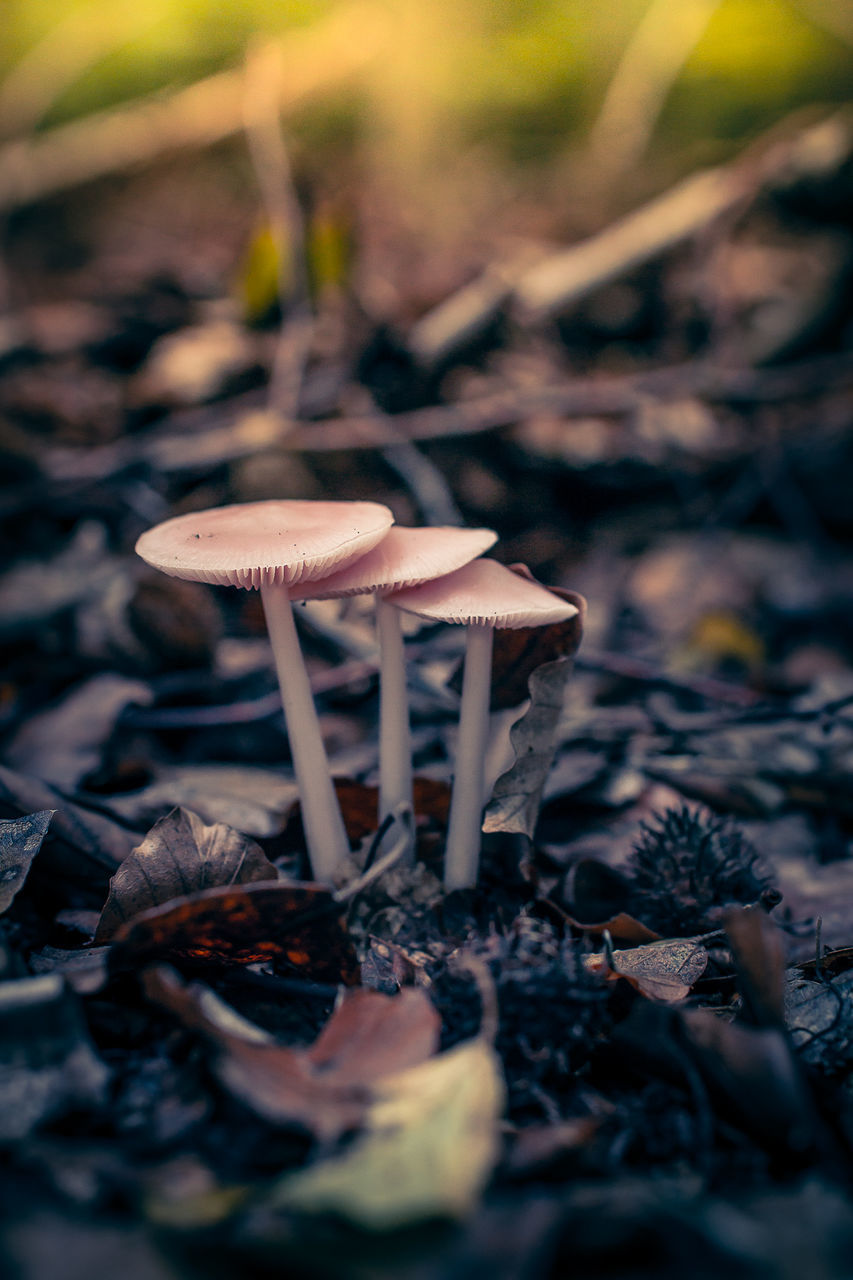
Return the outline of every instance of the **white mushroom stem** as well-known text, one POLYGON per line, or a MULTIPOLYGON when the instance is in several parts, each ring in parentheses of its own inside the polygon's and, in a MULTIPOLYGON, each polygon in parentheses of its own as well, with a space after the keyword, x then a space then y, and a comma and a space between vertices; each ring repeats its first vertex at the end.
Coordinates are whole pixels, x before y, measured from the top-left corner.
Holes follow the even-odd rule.
POLYGON ((476 884, 481 842, 481 821, 484 798, 484 760, 488 736, 492 649, 494 629, 492 625, 470 624, 467 630, 466 652, 454 777, 445 861, 445 886, 448 891, 472 887, 476 884))
POLYGON ((261 586, 261 593, 281 694, 292 759, 300 796, 302 816, 312 873, 317 881, 331 881, 344 865, 349 852, 349 844, 331 777, 314 702, 297 635, 287 585, 261 586))
MULTIPOLYGON (((376 621, 380 652, 380 747, 379 824, 391 813, 399 812, 399 805, 407 806, 410 817, 410 834, 402 858, 403 863, 412 863, 414 855, 413 784, 412 780, 411 743, 408 709, 405 652, 399 610, 378 596, 376 602, 376 621)), ((398 833, 392 830, 387 838, 392 842, 398 839, 398 833)))

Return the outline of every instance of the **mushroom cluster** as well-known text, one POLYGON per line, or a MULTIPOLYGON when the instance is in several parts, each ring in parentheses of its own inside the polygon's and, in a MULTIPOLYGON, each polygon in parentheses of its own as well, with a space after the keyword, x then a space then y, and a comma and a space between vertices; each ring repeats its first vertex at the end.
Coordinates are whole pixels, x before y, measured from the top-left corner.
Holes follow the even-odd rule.
MULTIPOLYGON (((478 559, 498 538, 488 529, 394 528, 391 511, 380 503, 272 500, 223 507, 177 516, 145 532, 136 543, 136 552, 149 564, 177 578, 260 590, 279 684, 313 876, 319 880, 333 881, 345 862, 349 848, 293 619, 292 602, 372 593, 375 597, 380 653, 380 824, 390 813, 412 812, 412 781, 404 651, 399 609, 433 620, 466 624, 467 638, 457 754, 445 866, 447 889, 470 887, 476 883, 484 791, 483 768, 488 722, 493 630, 497 627, 528 627, 566 620, 577 612, 575 606, 491 560, 478 559)), ((414 857, 413 827, 410 823, 405 857, 414 857)))

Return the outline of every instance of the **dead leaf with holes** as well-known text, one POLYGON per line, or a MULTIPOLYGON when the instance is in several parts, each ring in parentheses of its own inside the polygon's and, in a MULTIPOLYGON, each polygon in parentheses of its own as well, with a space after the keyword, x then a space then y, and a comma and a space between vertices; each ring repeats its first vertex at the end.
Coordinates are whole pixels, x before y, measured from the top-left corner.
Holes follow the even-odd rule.
POLYGON ((206 826, 197 815, 186 809, 176 808, 156 823, 111 879, 109 895, 102 912, 94 940, 96 945, 108 943, 125 923, 144 912, 198 891, 218 886, 278 880, 277 870, 253 840, 223 823, 206 826))

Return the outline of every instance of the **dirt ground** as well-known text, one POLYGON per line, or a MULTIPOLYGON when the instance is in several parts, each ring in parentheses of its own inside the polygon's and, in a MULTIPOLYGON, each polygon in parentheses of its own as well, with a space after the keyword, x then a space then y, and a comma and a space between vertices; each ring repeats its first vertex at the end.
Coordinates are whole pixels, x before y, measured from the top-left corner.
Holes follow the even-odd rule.
POLYGON ((100 182, 10 213, 4 226, 6 308, 0 323, 0 1046, 0 1174, 8 1271, 20 1280, 275 1275, 442 1280, 478 1269, 493 1277, 847 1277, 853 1248, 853 859, 853 448, 852 125, 844 115, 791 127, 703 181, 674 189, 651 211, 577 240, 577 211, 534 197, 508 204, 487 230, 434 241, 383 194, 343 180, 332 192, 300 188, 289 272, 259 225, 245 158, 230 146, 100 182), (418 859, 376 874, 378 674, 368 598, 305 605, 298 623, 353 855, 338 893, 312 883, 279 698, 258 594, 166 578, 133 555, 139 534, 170 515, 271 498, 384 502, 400 525, 469 525, 498 533, 491 556, 586 599, 585 622, 497 640, 492 682, 491 782, 478 886, 446 894, 440 878, 454 764, 463 627, 407 623, 418 859))

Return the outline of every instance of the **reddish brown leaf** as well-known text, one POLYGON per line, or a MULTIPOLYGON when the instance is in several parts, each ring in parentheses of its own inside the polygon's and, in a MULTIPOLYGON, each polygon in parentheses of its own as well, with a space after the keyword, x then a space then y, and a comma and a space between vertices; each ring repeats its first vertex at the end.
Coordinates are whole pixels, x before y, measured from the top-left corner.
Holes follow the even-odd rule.
POLYGON ((590 923, 579 922, 569 914, 565 917, 569 924, 583 932, 593 935, 601 935, 607 930, 613 940, 635 946, 659 941, 661 936, 650 929, 628 913, 621 912, 605 921, 590 923))
MULTIPOLYGON (((378 822, 378 788, 351 779, 335 778, 334 783, 348 838, 354 846, 376 831, 378 822)), ((432 822, 443 828, 447 825, 450 801, 450 788, 446 782, 417 776, 413 781, 414 804, 416 820, 432 822)), ((300 803, 296 801, 289 812, 288 823, 301 819, 300 803)))
POLYGON ((352 944, 341 922, 341 910, 330 891, 309 883, 262 883, 219 887, 195 893, 141 913, 119 929, 115 936, 112 961, 116 967, 136 966, 164 959, 201 962, 249 964, 274 959, 285 960, 306 977, 321 982, 358 984, 359 970, 352 944))
POLYGON ((631 889, 629 881, 619 872, 594 858, 583 858, 573 865, 565 887, 567 919, 572 926, 592 935, 600 935, 608 931, 614 941, 635 945, 659 941, 661 936, 650 929, 627 911, 631 889))
POLYGON ((159 968, 146 973, 145 985, 148 996, 173 1010, 185 1023, 203 1031, 217 1046, 216 1074, 226 1088, 260 1116, 275 1124, 299 1125, 327 1142, 358 1126, 373 1098, 373 1085, 383 1077, 416 1065, 431 1057, 438 1049, 440 1018, 427 996, 420 990, 408 989, 393 998, 368 989, 348 992, 315 1043, 307 1049, 293 1049, 266 1041, 263 1033, 247 1024, 241 1029, 239 1017, 219 1002, 211 1004, 212 993, 200 983, 185 985, 168 969, 159 968))

